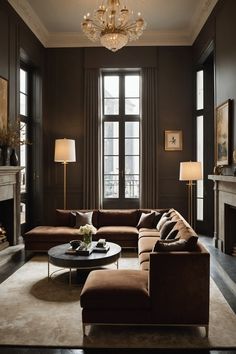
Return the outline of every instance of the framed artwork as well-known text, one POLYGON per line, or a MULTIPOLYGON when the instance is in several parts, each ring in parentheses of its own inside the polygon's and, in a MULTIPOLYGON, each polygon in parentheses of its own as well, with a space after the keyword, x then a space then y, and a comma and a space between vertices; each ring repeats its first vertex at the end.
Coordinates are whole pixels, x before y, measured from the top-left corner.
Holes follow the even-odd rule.
POLYGON ((5 130, 7 129, 8 117, 8 81, 0 77, 0 130, 5 130))
POLYGON ((182 149, 182 130, 166 130, 165 133, 165 150, 168 151, 181 151, 182 149))
POLYGON ((227 101, 223 103, 219 106, 216 108, 215 121, 215 152, 216 166, 223 165, 228 165, 229 163, 229 139, 230 141, 229 134, 230 115, 231 107, 231 100, 227 100, 227 101))

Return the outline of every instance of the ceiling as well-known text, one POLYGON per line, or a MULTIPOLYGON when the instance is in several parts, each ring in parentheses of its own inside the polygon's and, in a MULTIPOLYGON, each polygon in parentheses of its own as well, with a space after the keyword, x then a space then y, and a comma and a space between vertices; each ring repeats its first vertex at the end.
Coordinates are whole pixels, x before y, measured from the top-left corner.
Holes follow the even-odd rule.
MULTIPOLYGON (((197 36, 205 22, 218 0, 121 0, 130 9, 136 14, 140 11, 148 26, 138 41, 130 42, 129 45, 147 46, 162 45, 191 45, 197 36)), ((83 47, 100 46, 88 40, 81 30, 80 24, 85 14, 89 12, 92 13, 102 2, 102 0, 7 0, 12 6, 34 33, 45 47, 83 47)))

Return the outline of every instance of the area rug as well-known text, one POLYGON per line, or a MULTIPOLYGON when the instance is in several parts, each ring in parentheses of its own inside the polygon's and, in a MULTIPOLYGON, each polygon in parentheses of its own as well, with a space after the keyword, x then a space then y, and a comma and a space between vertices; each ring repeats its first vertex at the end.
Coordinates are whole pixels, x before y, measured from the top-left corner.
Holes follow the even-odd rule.
MULTIPOLYGON (((77 348, 199 348, 206 348, 210 349, 217 348, 236 348, 236 317, 214 282, 211 279, 210 298, 210 319, 209 338, 205 337, 204 328, 174 327, 153 327, 91 326, 86 337, 82 336, 80 299, 81 285, 68 286, 68 273, 64 271, 55 273, 53 279, 47 280, 47 258, 43 256, 35 256, 4 282, 0 286, 0 345, 39 346, 77 348)), ((133 269, 138 268, 137 257, 126 254, 120 259, 120 268, 128 268, 133 269)), ((57 269, 53 266, 52 271, 57 269)))

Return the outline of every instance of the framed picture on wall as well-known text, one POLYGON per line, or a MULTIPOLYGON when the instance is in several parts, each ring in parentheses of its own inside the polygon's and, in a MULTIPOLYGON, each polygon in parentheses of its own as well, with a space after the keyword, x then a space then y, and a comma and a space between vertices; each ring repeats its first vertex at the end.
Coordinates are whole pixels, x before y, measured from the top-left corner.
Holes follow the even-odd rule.
POLYGON ((8 81, 0 77, 0 131, 5 130, 7 129, 8 117, 8 81))
POLYGON ((230 141, 229 132, 230 118, 231 108, 231 104, 232 100, 227 100, 227 101, 223 103, 219 106, 216 108, 215 121, 215 146, 216 164, 217 166, 222 165, 228 165, 229 163, 229 147, 230 141))
POLYGON ((164 137, 165 143, 165 150, 168 151, 181 151, 182 149, 182 130, 166 130, 165 133, 165 139, 164 137))

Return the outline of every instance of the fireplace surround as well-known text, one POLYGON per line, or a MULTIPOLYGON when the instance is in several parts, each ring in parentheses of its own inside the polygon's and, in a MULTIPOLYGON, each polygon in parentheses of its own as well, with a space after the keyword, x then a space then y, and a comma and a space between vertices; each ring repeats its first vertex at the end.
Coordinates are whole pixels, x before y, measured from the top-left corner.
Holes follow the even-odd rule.
POLYGON ((215 246, 225 253, 230 254, 234 254, 236 245, 236 176, 210 175, 209 174, 208 179, 214 180, 214 234, 215 246))
POLYGON ((20 172, 23 167, 15 166, 0 166, 0 222, 6 231, 7 240, 5 244, 0 246, 0 250, 10 245, 16 245, 18 242, 20 234, 20 172))

